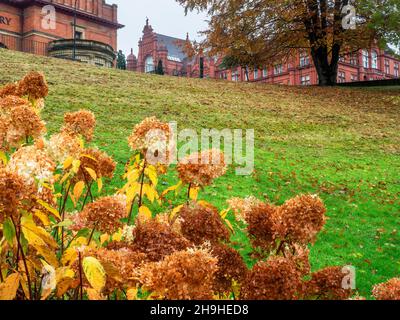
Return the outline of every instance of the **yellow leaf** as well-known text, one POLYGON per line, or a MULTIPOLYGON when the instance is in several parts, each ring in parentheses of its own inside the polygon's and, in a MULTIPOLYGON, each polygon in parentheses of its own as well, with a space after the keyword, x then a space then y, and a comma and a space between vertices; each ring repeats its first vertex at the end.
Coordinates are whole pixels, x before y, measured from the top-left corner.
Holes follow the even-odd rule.
POLYGON ((95 171, 91 168, 87 167, 85 167, 85 169, 89 174, 93 180, 97 180, 97 176, 95 171))
POLYGON ((72 164, 74 159, 72 157, 68 157, 64 162, 63 165, 64 170, 68 169, 72 164))
POLYGON ((129 288, 127 291, 126 296, 127 294, 127 300, 131 301, 134 300, 139 300, 137 299, 138 289, 136 288, 129 288))
POLYGON ((182 184, 182 183, 180 180, 179 183, 177 185, 173 186, 172 186, 168 188, 162 192, 162 197, 163 197, 170 192, 173 191, 177 190, 182 184))
POLYGON ((82 262, 83 270, 88 281, 94 289, 95 289, 99 292, 101 292, 104 287, 106 283, 106 275, 103 267, 99 261, 96 258, 92 257, 85 257, 82 262))
POLYGON ((58 266, 58 260, 55 254, 55 251, 51 249, 46 246, 35 246, 36 251, 37 249, 38 254, 42 256, 47 262, 53 266, 58 266))
POLYGON ((46 214, 39 210, 35 210, 34 215, 42 222, 44 226, 48 227, 50 225, 50 221, 47 215, 48 214, 46 214))
POLYGON ((56 293, 57 297, 61 297, 62 296, 70 289, 74 287, 74 283, 76 283, 76 281, 72 278, 62 278, 57 284, 57 289, 56 293))
POLYGON ((8 161, 6 154, 2 151, 0 151, 0 159, 3 163, 5 167, 7 165, 8 161))
POLYGON ((61 263, 66 266, 72 264, 78 258, 78 254, 75 248, 71 248, 71 247, 66 250, 65 251, 61 259, 61 263))
POLYGON ((82 181, 80 181, 76 183, 73 190, 73 194, 76 202, 78 202, 82 194, 85 187, 85 183, 82 181))
POLYGON ((81 162, 80 160, 74 160, 72 163, 72 167, 71 171, 76 174, 79 170, 81 162))
POLYGON ((100 300, 104 300, 104 297, 95 289, 91 288, 87 288, 86 291, 88 295, 89 300, 99 301, 100 300))
POLYGON ((234 233, 234 229, 232 225, 229 220, 225 219, 225 222, 230 230, 231 230, 232 233, 234 233))
POLYGON ((178 206, 171 211, 170 216, 171 221, 175 216, 177 214, 178 214, 183 207, 183 205, 180 205, 178 206))
POLYGON ((69 172, 65 174, 64 175, 60 181, 60 184, 62 184, 69 178, 70 174, 69 172))
POLYGON ((32 217, 22 217, 21 222, 22 230, 24 234, 24 236, 30 237, 34 240, 33 241, 41 245, 47 245, 54 249, 58 247, 58 245, 51 235, 46 232, 47 231, 42 228, 37 226, 36 225, 32 219, 32 217), (42 239, 42 242, 35 241, 34 239, 35 237, 30 233, 32 233, 42 239))
POLYGON ((152 214, 149 208, 145 206, 141 206, 139 209, 139 212, 138 217, 140 221, 146 221, 152 219, 152 214))
POLYGON ((100 241, 101 245, 102 245, 111 238, 110 237, 108 234, 102 234, 100 237, 100 241))
POLYGON ((37 199, 37 202, 47 210, 60 220, 61 220, 61 217, 58 211, 59 210, 57 210, 49 205, 49 204, 44 201, 40 199, 37 199))
POLYGON ((226 219, 226 217, 228 213, 230 210, 231 209, 226 209, 222 211, 221 210, 220 215, 222 219, 226 219))
POLYGON ((153 203, 155 199, 159 199, 157 198, 159 197, 157 191, 153 188, 155 187, 148 185, 150 184, 144 184, 143 187, 143 193, 147 195, 148 199, 153 203))
POLYGON ((19 286, 20 280, 20 275, 17 273, 13 273, 6 278, 4 282, 0 284, 0 300, 13 300, 15 297, 19 286))
POLYGON ((157 173, 156 168, 153 166, 148 166, 145 170, 145 175, 149 178, 152 183, 153 186, 157 186, 158 182, 157 173))
POLYGON ((102 178, 98 178, 100 179, 97 179, 98 190, 99 194, 102 190, 103 186, 103 182, 102 178))
POLYGON ((96 162, 97 162, 99 161, 92 156, 88 154, 83 154, 80 156, 85 157, 89 159, 94 160, 96 162))
POLYGON ((127 174, 127 180, 131 183, 138 181, 138 180, 140 176, 140 172, 141 174, 140 170, 136 169, 131 169, 133 170, 129 170, 127 174))
POLYGON ((122 231, 120 228, 119 231, 112 236, 112 240, 118 242, 120 242, 122 239, 122 231))
POLYGON ((190 190, 189 195, 190 199, 196 201, 198 197, 199 189, 200 188, 194 187, 193 186, 190 190))

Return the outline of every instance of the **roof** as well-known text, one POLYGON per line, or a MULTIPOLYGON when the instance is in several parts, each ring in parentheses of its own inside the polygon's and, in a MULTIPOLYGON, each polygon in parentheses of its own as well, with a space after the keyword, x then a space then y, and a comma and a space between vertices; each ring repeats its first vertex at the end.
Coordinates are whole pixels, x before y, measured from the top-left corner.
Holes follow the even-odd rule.
POLYGON ((173 60, 179 59, 179 61, 183 62, 187 57, 187 55, 183 52, 182 47, 179 46, 179 43, 183 43, 186 41, 185 40, 168 36, 156 33, 157 40, 165 45, 168 51, 168 59, 173 60))

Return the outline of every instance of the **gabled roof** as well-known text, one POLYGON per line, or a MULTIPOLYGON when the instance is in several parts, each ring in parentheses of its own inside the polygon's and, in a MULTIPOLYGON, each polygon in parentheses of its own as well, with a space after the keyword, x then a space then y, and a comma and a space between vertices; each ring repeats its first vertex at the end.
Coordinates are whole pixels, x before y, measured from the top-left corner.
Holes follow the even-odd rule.
POLYGON ((183 52, 183 48, 178 44, 182 44, 186 41, 185 40, 168 36, 156 33, 156 36, 159 43, 163 43, 166 47, 168 51, 168 57, 170 57, 173 59, 179 59, 179 61, 183 62, 187 57, 187 55, 183 52))

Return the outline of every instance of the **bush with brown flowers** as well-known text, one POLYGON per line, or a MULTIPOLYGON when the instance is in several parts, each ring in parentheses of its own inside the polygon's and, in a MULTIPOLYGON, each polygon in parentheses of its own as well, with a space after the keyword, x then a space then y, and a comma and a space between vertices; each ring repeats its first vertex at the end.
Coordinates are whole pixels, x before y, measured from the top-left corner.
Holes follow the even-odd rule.
MULTIPOLYGON (((113 158, 92 145, 96 119, 92 112, 84 110, 65 114, 63 127, 48 138, 40 112, 45 105, 48 87, 42 73, 32 72, 15 84, 9 84, 0 90, 0 300, 27 300, 182 299, 360 299, 342 285, 345 275, 340 267, 328 267, 311 273, 310 251, 326 221, 326 209, 319 196, 301 195, 287 201, 281 206, 263 202, 252 196, 242 199, 233 197, 228 201, 229 207, 219 209, 198 197, 201 190, 217 181, 227 170, 224 153, 214 149, 194 153, 181 160, 176 168, 179 181, 167 188, 163 187, 175 146, 170 140, 172 133, 170 126, 154 117, 148 118, 136 125, 127 140, 132 152, 122 175, 123 186, 110 195, 111 185, 104 186, 114 175, 117 165, 113 158), (242 233, 239 239, 234 232, 238 231, 242 233)), ((376 299, 399 299, 400 279, 393 279, 374 287, 373 294, 376 299)))

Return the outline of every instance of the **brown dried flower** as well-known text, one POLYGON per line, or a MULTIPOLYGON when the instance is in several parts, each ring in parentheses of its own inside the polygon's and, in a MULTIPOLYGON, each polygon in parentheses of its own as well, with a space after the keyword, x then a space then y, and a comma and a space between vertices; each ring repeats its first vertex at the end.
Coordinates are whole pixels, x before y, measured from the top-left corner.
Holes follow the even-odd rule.
POLYGON ((221 293, 228 293, 232 291, 232 284, 233 280, 239 283, 243 280, 247 272, 247 268, 240 254, 234 249, 224 244, 217 244, 212 247, 211 251, 212 255, 218 259, 218 270, 215 276, 214 291, 221 293))
POLYGON ((62 164, 68 157, 72 157, 75 159, 79 158, 82 151, 81 145, 78 138, 65 133, 59 133, 51 136, 49 140, 45 142, 45 149, 49 156, 57 163, 62 164))
POLYGON ((229 241, 230 235, 229 229, 224 224, 219 214, 217 209, 211 206, 206 207, 193 202, 186 205, 180 210, 181 226, 181 231, 184 236, 196 245, 200 245, 207 241, 214 243, 221 241, 229 241))
POLYGON ((76 112, 70 113, 66 113, 64 116, 64 126, 61 131, 70 135, 82 135, 89 143, 93 137, 94 130, 96 123, 95 115, 91 111, 85 110, 81 110, 76 112))
POLYGON ((378 300, 400 300, 400 278, 392 278, 386 282, 374 286, 372 292, 373 297, 378 300))
POLYGON ((140 123, 135 126, 132 133, 128 139, 128 143, 132 150, 141 152, 146 158, 149 161, 154 165, 157 159, 161 163, 166 164, 170 163, 173 150, 175 146, 171 138, 173 134, 172 130, 169 124, 162 122, 155 117, 151 117, 145 119, 140 123))
POLYGON ((45 98, 48 94, 48 86, 43 74, 33 71, 26 75, 18 84, 18 95, 22 97, 23 96, 28 96, 29 99, 35 99, 45 98))
POLYGON ((9 95, 2 98, 0 98, 0 113, 9 113, 13 108, 21 106, 25 106, 29 107, 31 106, 28 100, 13 95, 9 95))
POLYGON ((281 235, 280 229, 278 231, 277 220, 277 208, 269 204, 262 203, 258 205, 251 208, 247 213, 245 218, 247 223, 247 231, 250 237, 251 243, 254 248, 260 247, 264 250, 269 251, 275 249, 277 244, 277 240, 281 235))
POLYGON ((163 261, 147 264, 141 270, 141 280, 145 289, 150 290, 153 294, 158 295, 158 299, 177 300, 204 300, 211 299, 213 295, 213 286, 215 273, 217 272, 217 259, 212 256, 208 250, 204 249, 189 249, 185 251, 176 252, 166 257, 163 261))
POLYGON ((30 201, 31 190, 26 184, 22 177, 21 177, 15 173, 8 171, 5 169, 0 168, 0 223, 3 223, 7 217, 12 217, 17 224, 19 217, 19 210, 25 207, 30 201))
POLYGON ((326 221, 326 209, 322 201, 319 197, 311 195, 300 195, 286 202, 285 204, 278 208, 279 226, 286 234, 286 238, 292 243, 294 242, 302 244, 314 243, 316 239, 316 235, 321 231, 326 221))
POLYGON ((241 293, 241 299, 246 300, 296 300, 301 298, 303 289, 301 273, 292 259, 278 256, 273 256, 265 262, 259 262, 254 266, 252 270, 248 272, 246 277, 242 284, 241 293))
POLYGON ((77 181, 81 180, 84 181, 89 182, 93 180, 91 176, 86 168, 92 169, 96 174, 97 178, 103 177, 112 179, 116 165, 113 159, 104 152, 97 149, 86 149, 81 152, 80 158, 80 167, 76 177, 77 181))
POLYGON ((345 300, 349 299, 352 294, 352 289, 344 289, 342 283, 345 275, 342 271, 342 267, 328 267, 312 274, 312 279, 307 282, 306 285, 305 295, 309 298, 324 300, 345 300))
POLYGON ((213 180, 225 174, 227 169, 224 158, 224 154, 220 150, 212 149, 198 153, 194 153, 184 158, 180 162, 177 166, 177 170, 179 174, 179 178, 185 183, 194 186, 201 187, 206 186, 212 184, 213 180))
POLYGON ((7 84, 3 87, 0 90, 0 98, 3 98, 7 96, 17 96, 18 94, 18 87, 16 83, 10 83, 8 84, 7 84))
POLYGON ((86 205, 83 211, 77 214, 74 219, 74 226, 70 229, 77 230, 84 228, 94 229, 104 233, 113 234, 119 230, 123 226, 120 220, 126 217, 126 202, 124 197, 119 196, 103 197, 93 203, 86 205))
POLYGON ((249 214, 253 208, 257 206, 262 204, 262 202, 253 196, 249 196, 251 197, 243 198, 245 199, 235 197, 228 200, 227 201, 227 202, 232 210, 233 210, 235 217, 238 222, 241 222, 246 223, 246 218, 247 214, 249 214))
POLYGON ((134 239, 132 248, 136 251, 139 251, 147 255, 148 259, 151 261, 158 261, 171 254, 176 251, 184 250, 190 246, 190 242, 172 229, 170 225, 158 221, 153 219, 139 223, 137 225, 133 232, 134 239))

